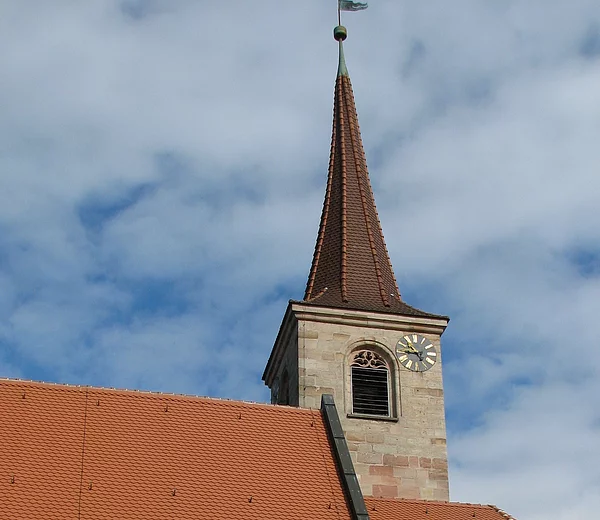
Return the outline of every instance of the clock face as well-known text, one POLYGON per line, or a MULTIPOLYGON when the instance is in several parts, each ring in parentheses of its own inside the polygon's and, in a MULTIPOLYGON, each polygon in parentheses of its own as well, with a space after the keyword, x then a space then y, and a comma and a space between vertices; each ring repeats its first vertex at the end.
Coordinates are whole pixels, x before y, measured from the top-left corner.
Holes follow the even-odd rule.
POLYGON ((412 371, 419 372, 423 372, 428 370, 434 365, 437 360, 438 354, 432 342, 423 336, 416 334, 409 334, 400 339, 396 346, 396 354, 401 365, 412 371))

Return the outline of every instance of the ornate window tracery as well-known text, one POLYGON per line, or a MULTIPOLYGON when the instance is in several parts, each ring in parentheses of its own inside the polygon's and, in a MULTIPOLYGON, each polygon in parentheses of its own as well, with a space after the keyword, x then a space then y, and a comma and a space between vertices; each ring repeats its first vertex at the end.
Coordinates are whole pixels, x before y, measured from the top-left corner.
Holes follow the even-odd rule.
POLYGON ((390 417, 390 369, 384 358, 375 352, 366 349, 355 352, 350 363, 351 372, 352 413, 359 414, 382 416, 390 417))
POLYGON ((388 369, 387 363, 381 356, 374 352, 369 350, 361 350, 355 354, 353 359, 352 366, 357 366, 365 368, 381 368, 388 369))

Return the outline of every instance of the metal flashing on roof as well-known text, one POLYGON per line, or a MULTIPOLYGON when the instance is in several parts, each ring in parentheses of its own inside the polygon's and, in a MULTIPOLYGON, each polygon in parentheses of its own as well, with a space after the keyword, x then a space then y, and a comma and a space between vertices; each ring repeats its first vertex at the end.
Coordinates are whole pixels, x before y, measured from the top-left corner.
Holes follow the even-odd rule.
POLYGON ((350 511, 354 520, 369 520, 369 515, 366 506, 353 465, 350 454, 335 404, 333 396, 329 394, 323 394, 321 402, 321 411, 331 442, 335 456, 343 487, 348 499, 348 503, 350 511))

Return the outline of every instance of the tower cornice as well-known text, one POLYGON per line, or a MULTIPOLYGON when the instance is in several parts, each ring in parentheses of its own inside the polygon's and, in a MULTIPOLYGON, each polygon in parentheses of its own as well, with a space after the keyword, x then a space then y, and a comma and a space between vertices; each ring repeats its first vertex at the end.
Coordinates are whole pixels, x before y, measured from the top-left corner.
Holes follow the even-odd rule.
POLYGON ((377 328, 410 332, 441 335, 445 330, 449 322, 449 317, 430 315, 425 316, 411 315, 405 315, 348 309, 342 309, 312 305, 299 301, 292 301, 290 310, 297 320, 344 324, 368 328, 377 328))

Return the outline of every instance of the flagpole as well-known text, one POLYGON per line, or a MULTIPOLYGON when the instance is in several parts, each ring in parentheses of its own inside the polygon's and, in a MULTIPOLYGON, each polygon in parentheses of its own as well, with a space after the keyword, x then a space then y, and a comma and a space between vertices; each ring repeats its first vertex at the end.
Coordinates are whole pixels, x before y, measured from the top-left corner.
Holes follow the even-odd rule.
POLYGON ((341 0, 338 0, 338 25, 341 25, 341 0))

